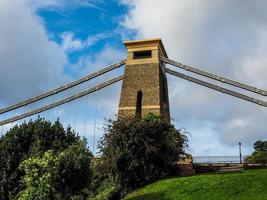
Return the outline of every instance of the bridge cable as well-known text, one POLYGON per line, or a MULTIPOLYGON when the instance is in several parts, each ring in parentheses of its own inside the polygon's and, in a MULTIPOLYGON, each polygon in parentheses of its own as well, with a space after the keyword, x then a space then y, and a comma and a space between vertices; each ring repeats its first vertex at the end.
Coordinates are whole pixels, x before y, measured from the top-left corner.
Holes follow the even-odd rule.
POLYGON ((94 120, 94 124, 93 139, 93 151, 92 151, 94 155, 95 153, 95 147, 96 133, 97 119, 98 105, 98 95, 96 98, 95 113, 94 120))
POLYGON ((168 68, 166 68, 166 72, 172 75, 186 80, 203 86, 229 95, 232 96, 236 97, 243 100, 257 104, 261 106, 267 107, 267 102, 251 97, 234 91, 218 86, 202 80, 177 72, 172 70, 168 68))
POLYGON ((4 125, 2 125, 1 128, 1 138, 3 135, 3 131, 4 125))
POLYGON ((58 106, 69 102, 94 92, 99 90, 110 85, 115 83, 123 79, 123 75, 114 78, 100 84, 85 90, 81 92, 71 96, 55 102, 42 107, 34 110, 17 116, 1 121, 0 122, 0 126, 23 119, 30 116, 34 115, 58 106))
POLYGON ((245 90, 259 94, 263 96, 267 96, 267 91, 262 89, 244 84, 236 81, 219 76, 215 74, 210 73, 203 70, 202 70, 177 62, 174 61, 164 57, 161 57, 161 61, 168 64, 178 67, 184 70, 191 71, 189 72, 195 73, 199 75, 206 76, 204 77, 210 78, 214 80, 219 81, 223 83, 231 85, 245 90))
POLYGON ((83 121, 84 119, 83 128, 83 135, 86 135, 87 123, 87 112, 85 111, 89 108, 89 104, 88 106, 86 105, 90 103, 87 102, 89 102, 88 97, 89 99, 88 95, 87 98, 85 100, 85 109, 84 116, 83 121))
POLYGON ((22 107, 40 100, 58 93, 71 88, 82 83, 90 80, 104 74, 121 66, 125 64, 126 60, 126 59, 120 61, 110 65, 102 69, 84 77, 66 84, 61 86, 57 88, 44 93, 33 97, 14 104, 2 109, 0 109, 0 114, 2 114, 16 109, 22 107))
POLYGON ((65 116, 65 122, 66 126, 65 124, 67 130, 68 127, 70 125, 68 124, 69 120, 69 112, 70 108, 69 110, 69 104, 66 104, 65 108, 64 109, 64 113, 66 113, 65 116))
POLYGON ((77 106, 78 108, 77 103, 78 99, 77 101, 72 104, 74 104, 73 107, 75 107, 73 117, 74 118, 73 121, 73 126, 72 126, 75 131, 76 129, 77 115, 77 110, 78 110, 77 106))

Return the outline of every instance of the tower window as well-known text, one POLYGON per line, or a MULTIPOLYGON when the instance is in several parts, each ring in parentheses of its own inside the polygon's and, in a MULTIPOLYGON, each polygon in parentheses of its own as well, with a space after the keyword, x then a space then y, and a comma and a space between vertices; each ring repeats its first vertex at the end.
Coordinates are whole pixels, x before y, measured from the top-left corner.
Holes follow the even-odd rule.
POLYGON ((137 118, 141 118, 142 114, 142 92, 140 89, 137 94, 136 105, 136 111, 135 115, 137 118))
POLYGON ((150 50, 146 51, 139 51, 133 52, 133 59, 137 59, 150 58, 152 57, 152 51, 150 50))

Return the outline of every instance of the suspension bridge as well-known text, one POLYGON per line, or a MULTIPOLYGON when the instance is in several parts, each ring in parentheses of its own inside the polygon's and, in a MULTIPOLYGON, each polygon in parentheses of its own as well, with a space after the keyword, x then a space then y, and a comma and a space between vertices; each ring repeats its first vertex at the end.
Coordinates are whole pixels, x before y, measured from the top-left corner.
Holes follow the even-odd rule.
MULTIPOLYGON (((167 66, 173 66, 180 70, 191 72, 207 79, 219 82, 223 84, 232 86, 236 88, 263 96, 267 96, 267 91, 262 89, 227 78, 169 59, 161 39, 148 39, 150 40, 127 41, 124 44, 127 50, 127 58, 105 67, 93 73, 79 79, 60 86, 56 88, 35 96, 0 109, 0 126, 1 134, 3 135, 8 126, 10 128, 15 125, 35 117, 38 116, 50 118, 46 111, 57 110, 50 115, 55 115, 55 118, 60 117, 60 112, 58 108, 63 105, 69 105, 73 102, 77 102, 82 98, 91 96, 118 82, 122 82, 118 112, 118 117, 139 117, 144 116, 149 113, 153 113, 164 117, 170 121, 169 96, 167 74, 208 88, 231 96, 241 100, 250 102, 259 106, 267 107, 267 102, 253 97, 238 91, 232 90, 198 78, 184 74, 167 66), (96 78, 108 76, 113 71, 124 67, 124 73, 107 80, 102 81, 98 84, 89 87, 81 91, 60 99, 53 98, 51 102, 51 97, 73 89, 79 90, 79 86, 88 82, 94 85, 96 78), (32 105, 42 101, 43 103, 38 107, 32 105), (50 97, 50 102, 46 104, 44 101, 50 97)), ((98 95, 97 100, 95 105, 90 105, 95 111, 95 115, 93 131, 94 133, 92 149, 96 148, 95 147, 96 119, 97 108, 104 105, 97 105, 102 95, 98 95)), ((81 118, 80 114, 76 112, 75 116, 68 116, 64 118, 66 124, 71 124, 68 120, 81 118)), ((86 112, 84 118, 83 132, 87 132, 88 117, 86 112)), ((70 113, 71 107, 63 110, 66 114, 70 113)), ((85 104, 81 110, 84 110, 90 104, 85 104)), ((106 107, 106 113, 104 117, 107 117, 108 108, 106 107)), ((76 128, 76 123, 71 127, 76 128)))

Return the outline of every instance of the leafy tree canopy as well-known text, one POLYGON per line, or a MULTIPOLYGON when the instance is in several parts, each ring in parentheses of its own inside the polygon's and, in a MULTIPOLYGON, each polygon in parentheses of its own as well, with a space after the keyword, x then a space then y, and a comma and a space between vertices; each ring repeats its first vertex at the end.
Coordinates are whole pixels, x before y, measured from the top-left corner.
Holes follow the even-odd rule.
POLYGON ((0 199, 8 199, 10 195, 11 197, 14 196, 22 189, 20 182, 21 178, 25 172, 18 168, 22 162, 27 159, 33 156, 40 155, 49 150, 53 150, 55 152, 60 152, 68 148, 71 145, 76 144, 81 141, 79 137, 69 126, 66 131, 61 124, 58 119, 54 124, 41 118, 39 118, 34 121, 31 121, 27 123, 23 123, 14 127, 8 131, 5 135, 0 138, 0 199))
POLYGON ((253 146, 255 150, 252 154, 252 155, 247 158, 246 161, 248 163, 265 164, 267 164, 267 141, 256 141, 253 146))
POLYGON ((150 114, 144 118, 109 120, 102 138, 99 145, 99 157, 94 158, 91 152, 87 149, 85 141, 81 140, 79 136, 69 127, 65 130, 59 121, 52 123, 41 118, 16 126, 7 132, 0 140, 0 199, 18 199, 23 200, 40 199, 84 199, 88 197, 91 199, 109 199, 113 198, 117 199, 129 191, 149 182, 159 178, 173 173, 173 169, 177 170, 174 164, 185 151, 187 144, 187 138, 180 130, 176 130, 173 125, 161 118, 152 114, 150 114))
POLYGON ((102 174, 113 177, 116 181, 122 193, 124 193, 165 175, 169 174, 173 168, 174 164, 173 163, 178 160, 180 155, 185 153, 185 149, 187 146, 187 137, 181 133, 181 131, 175 129, 173 125, 161 118, 150 113, 148 116, 142 119, 134 118, 136 119, 120 119, 116 121, 112 121, 110 120, 100 144, 100 155, 99 162, 102 168, 98 168, 102 174))
POLYGON ((255 150, 256 151, 267 152, 267 141, 258 141, 256 142, 255 142, 253 146, 255 150))
POLYGON ((90 187, 92 173, 90 167, 92 155, 87 149, 84 142, 83 144, 82 142, 71 146, 62 152, 60 153, 56 153, 51 150, 49 150, 42 155, 31 157, 25 160, 20 167, 25 171, 22 181, 24 188, 19 194, 18 197, 19 200, 30 200, 41 199, 39 200, 56 199, 60 200, 63 199, 70 199, 77 198, 84 199, 84 197, 87 197, 87 193, 86 189, 90 187))

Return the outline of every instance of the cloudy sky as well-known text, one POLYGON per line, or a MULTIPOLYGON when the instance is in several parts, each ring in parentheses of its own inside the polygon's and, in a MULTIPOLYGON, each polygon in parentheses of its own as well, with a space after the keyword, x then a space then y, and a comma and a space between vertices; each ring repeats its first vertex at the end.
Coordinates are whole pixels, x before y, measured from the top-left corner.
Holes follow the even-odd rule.
MULTIPOLYGON (((125 57, 125 50, 121 41, 126 40, 142 39, 158 37, 162 39, 167 51, 169 58, 187 64, 242 82, 265 89, 267 88, 267 53, 267 2, 263 0, 204 0, 200 1, 188 0, 108 0, 0 0, 0 106, 3 107, 53 88, 69 81, 74 80, 125 57)), ((190 152, 194 155, 238 155, 237 142, 242 142, 245 155, 252 151, 252 144, 257 140, 267 140, 267 109, 170 76, 168 76, 171 115, 176 128, 184 128, 191 133, 190 139, 190 152)), ((104 117, 111 118, 117 111, 118 107, 121 83, 115 85, 77 101, 42 114, 41 115, 52 120, 59 116, 65 125, 70 124, 88 139, 89 145, 92 149, 94 133, 97 141, 103 132, 101 128, 105 122, 104 117)), ((0 120, 69 95, 107 79, 123 73, 123 68, 110 74, 34 105, 0 116, 0 120)), ((266 98, 243 91, 236 90, 265 100, 266 98)), ((1 127, 2 133, 16 123, 1 127)))

